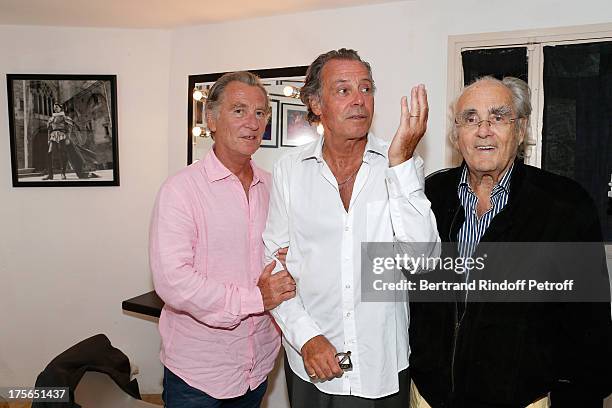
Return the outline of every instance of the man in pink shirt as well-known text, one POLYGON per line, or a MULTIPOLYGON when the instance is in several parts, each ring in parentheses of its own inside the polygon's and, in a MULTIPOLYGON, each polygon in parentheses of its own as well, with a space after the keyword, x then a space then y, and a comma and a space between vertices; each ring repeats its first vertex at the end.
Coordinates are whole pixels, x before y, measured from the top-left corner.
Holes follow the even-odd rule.
POLYGON ((267 93, 257 77, 247 72, 224 74, 209 91, 206 107, 206 118, 215 143, 203 159, 168 178, 159 191, 153 214, 150 233, 150 262, 156 291, 165 303, 159 322, 162 345, 160 357, 165 367, 163 396, 166 407, 258 407, 266 389, 268 373, 272 370, 280 345, 279 333, 267 311, 295 295, 295 282, 286 271, 272 275, 274 263, 268 264, 263 270, 264 250, 261 236, 266 223, 270 186, 270 175, 254 165, 250 157, 259 147, 270 113, 267 93))

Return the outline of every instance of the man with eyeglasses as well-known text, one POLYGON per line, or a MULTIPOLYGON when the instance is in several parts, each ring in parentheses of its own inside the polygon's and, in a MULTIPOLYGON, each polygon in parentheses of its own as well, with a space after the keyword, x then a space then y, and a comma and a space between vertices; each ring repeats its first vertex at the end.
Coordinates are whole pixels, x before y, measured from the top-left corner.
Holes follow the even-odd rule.
POLYGON ((317 141, 295 149, 275 163, 269 213, 264 238, 267 256, 271 256, 280 248, 289 246, 285 265, 296 281, 296 296, 273 309, 272 313, 283 333, 283 342, 287 356, 285 370, 291 408, 406 408, 409 399, 408 342, 409 315, 405 301, 366 302, 362 299, 361 276, 361 242, 405 242, 428 243, 426 255, 439 253, 439 239, 430 205, 423 192, 423 161, 413 153, 425 132, 428 109, 425 87, 421 85, 412 89, 410 101, 402 98, 400 125, 391 143, 376 138, 370 131, 374 110, 374 83, 370 66, 354 50, 340 49, 321 54, 309 67, 300 97, 307 107, 309 122, 321 122, 325 132, 317 141))
MULTIPOLYGON (((549 395, 553 407, 601 407, 603 398, 612 391, 610 368, 612 364, 612 329, 609 303, 585 303, 467 302, 467 295, 449 303, 411 303, 411 373, 418 391, 431 407, 524 407, 549 395)), ((529 87, 524 81, 509 76, 501 80, 486 76, 467 86, 452 106, 454 122, 450 139, 465 160, 460 167, 437 173, 426 180, 426 194, 431 201, 441 239, 457 245, 448 245, 462 258, 473 256, 481 242, 527 243, 550 242, 602 242, 602 234, 594 203, 575 181, 524 164, 518 155, 528 135, 531 110, 529 87)), ((576 272, 600 280, 604 286, 609 284, 605 264, 601 270, 576 272)), ((507 248, 497 260, 487 258, 487 262, 511 263, 517 261, 507 248)))

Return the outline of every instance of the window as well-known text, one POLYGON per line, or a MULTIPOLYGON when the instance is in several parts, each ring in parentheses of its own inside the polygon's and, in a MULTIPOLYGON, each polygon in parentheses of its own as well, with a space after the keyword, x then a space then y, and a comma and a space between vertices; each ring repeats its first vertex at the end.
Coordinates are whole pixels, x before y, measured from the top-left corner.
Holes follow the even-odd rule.
POLYGON ((531 138, 526 142, 525 163, 572 178, 581 184, 596 202, 605 240, 612 241, 612 198, 608 198, 612 173, 612 24, 578 28, 459 36, 449 37, 449 100, 459 93, 462 86, 483 75, 492 75, 499 78, 510 75, 526 80, 532 89, 532 108, 531 138))
POLYGON ((527 47, 509 47, 476 49, 466 50, 461 52, 463 71, 463 84, 466 85, 483 76, 489 75, 500 79, 506 76, 513 76, 528 82, 528 68, 527 47))

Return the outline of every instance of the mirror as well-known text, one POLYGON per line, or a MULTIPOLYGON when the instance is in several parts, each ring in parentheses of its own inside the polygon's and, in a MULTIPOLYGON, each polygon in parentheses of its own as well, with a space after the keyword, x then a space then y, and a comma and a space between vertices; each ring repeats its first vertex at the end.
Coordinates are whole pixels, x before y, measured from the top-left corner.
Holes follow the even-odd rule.
MULTIPOLYGON (((313 141, 318 135, 321 129, 307 123, 306 116, 306 108, 299 99, 299 93, 295 92, 302 86, 308 65, 291 67, 256 70, 249 71, 260 77, 269 95, 272 114, 262 141, 262 148, 272 148, 296 146, 313 141)), ((201 157, 197 152, 199 144, 204 144, 205 139, 210 137, 205 121, 205 95, 215 81, 225 73, 215 73, 189 76, 188 95, 189 100, 188 107, 187 164, 192 164, 194 157, 201 157)))

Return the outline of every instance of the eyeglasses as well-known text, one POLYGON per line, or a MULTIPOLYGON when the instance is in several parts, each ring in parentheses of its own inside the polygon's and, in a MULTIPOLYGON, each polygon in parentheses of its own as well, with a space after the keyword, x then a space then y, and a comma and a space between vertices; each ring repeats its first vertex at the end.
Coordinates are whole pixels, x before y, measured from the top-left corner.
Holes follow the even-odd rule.
POLYGON ((491 129, 502 129, 519 119, 518 117, 514 118, 510 117, 507 115, 490 115, 488 119, 481 120, 479 116, 474 114, 460 117, 455 119, 455 123, 457 126, 464 127, 470 129, 475 129, 479 128, 485 121, 491 129))
POLYGON ((340 360, 338 360, 338 363, 341 369, 346 371, 351 370, 353 369, 352 363, 350 358, 351 354, 351 350, 346 352, 341 352, 336 354, 335 357, 340 360))

